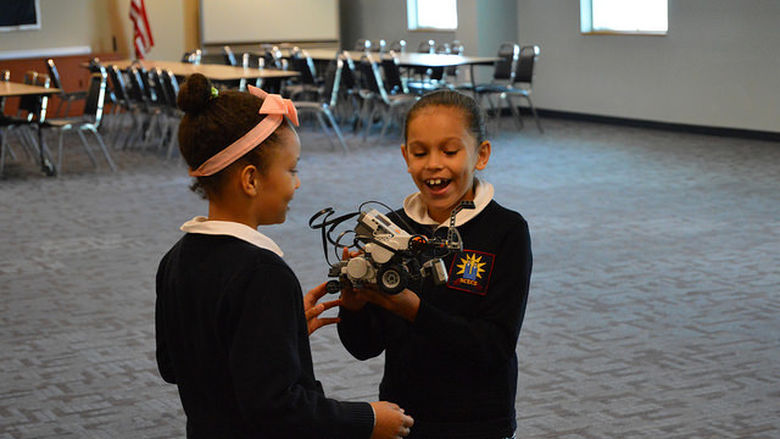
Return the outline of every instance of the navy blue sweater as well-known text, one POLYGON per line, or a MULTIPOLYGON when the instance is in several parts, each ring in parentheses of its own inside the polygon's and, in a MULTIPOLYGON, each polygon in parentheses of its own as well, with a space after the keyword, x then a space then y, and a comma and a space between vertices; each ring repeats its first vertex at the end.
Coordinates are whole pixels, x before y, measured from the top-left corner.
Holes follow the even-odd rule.
MULTIPOLYGON (((369 359, 385 351, 385 370, 379 391, 379 399, 397 402, 416 420, 409 438, 497 438, 511 436, 516 427, 514 406, 517 382, 517 361, 515 350, 526 307, 532 262, 529 232, 526 221, 519 214, 491 201, 479 214, 458 228, 464 243, 464 251, 445 257, 445 263, 450 272, 447 285, 435 286, 429 278, 411 288, 422 300, 413 324, 370 303, 357 313, 341 308, 338 331, 343 344, 357 359, 369 359)), ((397 211, 394 220, 399 216, 413 228, 409 232, 432 236, 433 228, 413 222, 403 211, 397 211)), ((444 237, 447 228, 440 228, 435 234, 444 237)))
POLYGON ((157 273, 156 330, 158 368, 164 380, 177 385, 187 417, 187 438, 369 438, 373 428, 373 413, 369 404, 360 402, 341 402, 325 398, 320 384, 314 376, 307 327, 302 304, 302 292, 297 278, 284 261, 274 253, 233 237, 186 233, 162 259, 157 273))

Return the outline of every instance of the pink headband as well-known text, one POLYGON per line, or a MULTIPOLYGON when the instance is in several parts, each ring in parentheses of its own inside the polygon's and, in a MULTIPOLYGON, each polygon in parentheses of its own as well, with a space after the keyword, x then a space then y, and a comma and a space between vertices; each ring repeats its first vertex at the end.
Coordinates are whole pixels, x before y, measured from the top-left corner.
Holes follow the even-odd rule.
POLYGON ((248 85, 248 92, 264 100, 258 114, 268 115, 246 134, 224 149, 210 158, 195 170, 190 170, 188 175, 196 177, 212 175, 220 171, 257 146, 272 134, 281 124, 286 115, 295 126, 299 125, 296 108, 291 100, 283 98, 277 94, 269 94, 259 88, 248 85))

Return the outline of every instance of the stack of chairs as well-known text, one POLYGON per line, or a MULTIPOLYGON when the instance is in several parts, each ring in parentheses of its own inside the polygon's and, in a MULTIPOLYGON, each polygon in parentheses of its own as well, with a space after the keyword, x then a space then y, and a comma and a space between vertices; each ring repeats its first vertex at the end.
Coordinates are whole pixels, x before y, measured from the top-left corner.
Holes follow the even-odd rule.
POLYGON ((113 137, 112 143, 115 148, 134 148, 164 150, 167 157, 171 157, 176 147, 176 133, 182 114, 177 108, 176 99, 179 87, 177 79, 172 72, 159 69, 145 70, 141 65, 131 65, 124 73, 112 65, 108 70, 113 91, 117 98, 117 104, 114 114, 115 121, 112 125, 113 137), (125 128, 129 119, 129 130, 125 128))
POLYGON ((491 83, 478 85, 474 88, 482 105, 483 98, 487 100, 492 113, 498 117, 501 112, 501 101, 505 101, 511 112, 517 125, 522 128, 523 124, 518 108, 511 99, 515 97, 525 100, 534 118, 538 131, 543 134, 543 129, 531 97, 534 74, 534 68, 541 51, 539 45, 528 45, 520 47, 517 43, 503 43, 499 49, 499 56, 503 59, 496 63, 494 69, 494 78, 491 83), (492 97, 498 97, 498 102, 493 104, 492 97))
POLYGON ((405 114, 406 110, 415 102, 418 96, 401 91, 395 94, 389 94, 378 61, 369 53, 362 56, 359 66, 361 81, 361 97, 362 101, 360 117, 359 119, 364 129, 363 139, 366 140, 377 117, 381 118, 382 123, 381 136, 383 136, 392 122, 400 115, 405 114))

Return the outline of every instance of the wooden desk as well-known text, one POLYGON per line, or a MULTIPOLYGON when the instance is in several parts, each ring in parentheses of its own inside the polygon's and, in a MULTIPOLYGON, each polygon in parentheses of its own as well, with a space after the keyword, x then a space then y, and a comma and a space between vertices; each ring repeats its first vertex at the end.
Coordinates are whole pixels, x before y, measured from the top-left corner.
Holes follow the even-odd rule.
POLYGON ((0 97, 9 97, 31 95, 45 96, 60 93, 61 90, 57 88, 48 88, 7 81, 0 81, 0 97))
MULTIPOLYGON (((53 94, 60 93, 61 90, 57 88, 49 88, 12 82, 0 81, 0 97, 44 96, 48 97, 53 94)), ((49 176, 55 175, 56 171, 52 163, 45 157, 42 136, 42 130, 38 128, 38 139, 40 154, 40 159, 42 170, 49 176)), ((45 121, 45 110, 38 116, 38 123, 41 124, 45 121)))
POLYGON ((127 59, 122 60, 108 61, 104 64, 114 65, 123 70, 129 67, 134 61, 146 69, 151 69, 158 68, 172 71, 174 75, 186 77, 194 73, 200 73, 214 81, 231 81, 243 79, 279 79, 295 77, 300 73, 293 71, 287 71, 272 69, 268 69, 246 68, 215 64, 193 64, 181 62, 167 61, 155 61, 149 60, 135 61, 127 59))

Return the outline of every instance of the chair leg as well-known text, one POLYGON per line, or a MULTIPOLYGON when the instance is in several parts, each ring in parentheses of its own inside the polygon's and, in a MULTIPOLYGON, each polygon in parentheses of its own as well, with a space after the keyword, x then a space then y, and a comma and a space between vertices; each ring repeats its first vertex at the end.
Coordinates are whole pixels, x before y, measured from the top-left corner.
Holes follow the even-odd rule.
POLYGON ((379 111, 383 111, 380 109, 380 105, 384 105, 378 101, 372 105, 371 112, 368 117, 366 121, 366 125, 364 133, 363 141, 366 142, 367 138, 370 133, 370 131, 374 124, 374 119, 377 115, 379 111))
POLYGON ((540 133, 541 133, 545 132, 543 130, 537 113, 531 99, 529 95, 523 95, 528 102, 529 106, 530 109, 534 118, 538 129, 540 133))
POLYGON ((5 162, 5 158, 7 145, 7 133, 0 129, 0 177, 2 177, 5 162))
POLYGON ((54 113, 54 117, 59 117, 60 113, 61 108, 62 110, 63 105, 65 102, 65 98, 60 97, 59 99, 59 103, 54 113))
POLYGON ((171 134, 167 149, 166 160, 170 160, 172 156, 174 150, 178 150, 178 141, 177 134, 180 121, 177 117, 174 121, 171 128, 171 134))
POLYGON ((88 142, 81 129, 75 129, 80 138, 83 146, 88 155, 92 162, 95 169, 99 169, 99 165, 96 159, 89 146, 88 142))
POLYGON ((23 126, 17 128, 21 131, 17 132, 17 137, 22 145, 28 157, 31 161, 35 161, 37 156, 39 155, 39 149, 40 147, 37 143, 37 141, 33 135, 27 127, 23 126))
POLYGON ((384 112, 382 128, 380 132, 380 140, 384 140, 385 135, 393 120, 393 109, 389 107, 384 112))
POLYGON ((7 151, 13 161, 17 160, 17 158, 16 154, 14 150, 9 143, 6 143, 6 145, 7 151))
POLYGON ((514 103, 509 95, 506 95, 506 101, 508 105, 516 124, 520 130, 524 125, 521 116, 517 107, 514 103))
POLYGON ((57 168, 57 172, 56 174, 58 178, 62 173, 62 169, 63 145, 64 130, 61 130, 59 136, 58 145, 57 168))
POLYGON ((314 112, 314 115, 318 122, 321 128, 331 144, 331 145, 334 150, 337 146, 323 117, 319 110, 314 112))
POLYGON ((334 131, 345 153, 350 151, 340 129, 330 109, 326 108, 322 111, 328 119, 331 124, 334 131))
POLYGON ((102 137, 94 126, 89 126, 87 129, 93 133, 97 140, 106 160, 110 167, 112 171, 116 172, 116 166, 110 155, 110 154, 102 138, 102 137))
POLYGON ((161 124, 161 133, 157 148, 159 151, 163 146, 169 131, 169 127, 170 119, 167 115, 163 115, 159 116, 165 120, 161 124))

